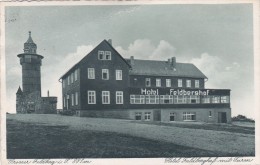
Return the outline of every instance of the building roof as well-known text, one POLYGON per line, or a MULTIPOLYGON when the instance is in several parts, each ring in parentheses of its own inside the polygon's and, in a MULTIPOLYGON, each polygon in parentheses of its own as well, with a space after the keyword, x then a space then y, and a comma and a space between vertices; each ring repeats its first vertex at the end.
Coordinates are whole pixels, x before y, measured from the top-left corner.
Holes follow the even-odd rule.
POLYGON ((16 93, 17 94, 22 94, 22 89, 21 91, 20 85, 16 93))
MULTIPOLYGON (((153 60, 127 59, 123 58, 113 47, 107 40, 103 40, 99 45, 104 44, 108 44, 111 49, 115 51, 124 62, 129 66, 130 70, 129 74, 132 75, 139 75, 160 76, 173 76, 180 77, 199 78, 207 78, 196 66, 190 63, 176 63, 176 65, 174 69, 172 65, 171 65, 169 61, 157 61, 153 60), (134 60, 134 65, 131 64, 131 60, 134 60)), ((69 72, 82 62, 85 57, 92 53, 92 51, 97 48, 94 48, 93 50, 77 63, 70 68, 67 72, 61 76, 59 80, 66 76, 69 72)))
MULTIPOLYGON (((207 78, 196 66, 190 63, 176 63, 175 69, 172 67, 168 61, 160 61, 150 60, 146 60, 132 59, 134 60, 134 64, 132 65, 132 69, 129 74, 132 75, 140 75, 159 76, 172 76, 181 77, 200 78, 207 78)), ((132 60, 128 59, 127 60, 130 64, 131 63, 130 61, 132 60)))
POLYGON ((131 66, 126 60, 126 59, 121 56, 120 53, 119 54, 115 48, 114 50, 114 48, 108 41, 104 39, 100 44, 99 44, 90 52, 78 62, 75 64, 67 71, 59 78, 59 80, 66 76, 69 72, 81 63, 85 57, 92 53, 92 51, 98 47, 99 45, 103 44, 107 44, 112 50, 116 52, 121 59, 129 66, 130 69, 131 67, 131 66))
POLYGON ((32 39, 31 35, 31 31, 29 31, 29 37, 25 43, 34 43, 34 41, 32 39))

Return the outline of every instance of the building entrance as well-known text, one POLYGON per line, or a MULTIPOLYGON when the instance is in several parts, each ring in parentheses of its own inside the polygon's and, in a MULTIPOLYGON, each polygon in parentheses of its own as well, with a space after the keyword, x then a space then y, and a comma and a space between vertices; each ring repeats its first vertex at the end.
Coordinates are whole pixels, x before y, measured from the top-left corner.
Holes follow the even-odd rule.
POLYGON ((227 117, 226 112, 218 112, 218 123, 227 123, 227 117))
POLYGON ((175 114, 174 113, 170 113, 170 121, 174 121, 175 119, 175 114))

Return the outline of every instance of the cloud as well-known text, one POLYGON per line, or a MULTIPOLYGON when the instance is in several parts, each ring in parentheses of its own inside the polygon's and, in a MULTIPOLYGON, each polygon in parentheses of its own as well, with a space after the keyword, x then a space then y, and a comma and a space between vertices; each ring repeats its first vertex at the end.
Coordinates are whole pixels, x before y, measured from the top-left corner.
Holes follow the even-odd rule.
POLYGON ((230 71, 235 69, 235 70, 239 68, 240 68, 240 64, 236 63, 238 62, 233 62, 231 66, 229 66, 225 67, 226 72, 227 71, 230 71))
POLYGON ((249 83, 248 82, 245 75, 248 74, 240 65, 238 62, 233 62, 229 63, 222 59, 217 56, 211 55, 207 53, 202 53, 200 57, 196 58, 192 58, 192 59, 185 62, 192 63, 195 65, 208 77, 208 81, 206 83, 206 88, 225 89, 231 89, 231 102, 232 116, 239 115, 237 114, 242 114, 252 118, 254 118, 254 111, 248 107, 252 107, 254 105, 254 101, 252 98, 253 91, 252 87, 244 85, 249 83))
POLYGON ((50 95, 59 97, 58 98, 58 108, 62 108, 62 88, 61 83, 57 80, 65 73, 74 65, 78 62, 84 57, 92 50, 93 50, 94 46, 90 45, 82 45, 77 47, 75 52, 71 53, 69 53, 63 57, 65 58, 59 61, 56 61, 56 65, 42 66, 42 95, 44 96, 48 95, 47 94, 48 89, 50 91, 50 95))
POLYGON ((240 65, 236 62, 230 63, 232 64, 227 64, 225 60, 222 59, 217 56, 211 55, 207 53, 202 53, 200 57, 196 58, 192 58, 192 59, 185 62, 192 63, 196 66, 208 77, 208 81, 206 84, 208 88, 230 88, 233 86, 233 82, 237 81, 239 79, 239 75, 240 65))
POLYGON ((116 50, 123 56, 127 58, 131 57, 129 56, 133 56, 136 58, 141 59, 160 60, 166 60, 169 58, 173 57, 175 54, 175 48, 169 43, 167 41, 161 40, 158 45, 154 45, 149 39, 138 39, 131 43, 127 49, 124 49, 121 47, 120 46, 116 47, 116 50))
POLYGON ((161 40, 159 44, 156 49, 155 49, 150 57, 150 59, 159 60, 165 60, 165 58, 170 58, 174 56, 175 55, 175 51, 176 49, 171 45, 167 42, 163 40, 161 40))

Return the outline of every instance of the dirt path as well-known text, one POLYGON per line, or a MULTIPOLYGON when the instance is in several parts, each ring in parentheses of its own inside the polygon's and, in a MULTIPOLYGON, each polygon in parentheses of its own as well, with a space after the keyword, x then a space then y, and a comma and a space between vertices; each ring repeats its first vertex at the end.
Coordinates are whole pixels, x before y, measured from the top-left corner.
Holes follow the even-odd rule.
POLYGON ((26 122, 42 124, 53 125, 66 125, 70 126, 70 129, 85 130, 105 131, 122 133, 145 138, 170 142, 177 144, 206 150, 243 155, 243 154, 247 155, 250 153, 254 153, 255 147, 255 139, 254 135, 237 133, 233 133, 221 131, 217 131, 198 129, 182 128, 170 126, 162 126, 136 123, 129 120, 112 119, 96 118, 84 118, 68 116, 52 115, 43 115, 27 114, 25 115, 8 115, 6 119, 11 119, 26 122))

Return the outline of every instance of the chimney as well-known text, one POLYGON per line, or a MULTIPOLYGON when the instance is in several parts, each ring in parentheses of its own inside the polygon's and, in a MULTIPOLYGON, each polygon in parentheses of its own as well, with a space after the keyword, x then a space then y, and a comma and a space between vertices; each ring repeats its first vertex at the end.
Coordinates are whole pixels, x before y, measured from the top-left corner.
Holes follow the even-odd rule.
POLYGON ((174 68, 172 69, 176 69, 176 57, 172 57, 171 60, 171 66, 174 68))
POLYGON ((130 64, 133 65, 134 65, 134 56, 131 56, 130 59, 130 64))
POLYGON ((49 97, 49 89, 47 92, 47 97, 49 97))
POLYGON ((112 39, 108 39, 108 43, 112 46, 112 39))

